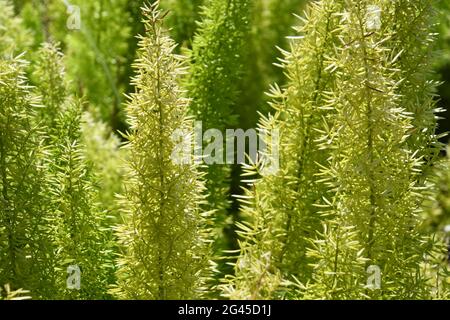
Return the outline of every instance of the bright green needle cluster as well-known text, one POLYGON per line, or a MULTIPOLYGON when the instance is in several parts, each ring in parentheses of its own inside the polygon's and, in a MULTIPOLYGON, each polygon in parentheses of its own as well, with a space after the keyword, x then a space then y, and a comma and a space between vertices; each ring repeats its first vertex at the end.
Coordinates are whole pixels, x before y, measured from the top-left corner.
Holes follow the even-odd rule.
POLYGON ((32 93, 26 81, 25 72, 26 63, 18 57, 8 59, 0 58, 0 229, 0 284, 11 284, 12 290, 23 288, 32 290, 46 284, 45 270, 41 267, 47 266, 49 262, 46 255, 49 244, 48 235, 43 228, 47 225, 45 218, 45 180, 43 134, 40 126, 33 119, 40 101, 32 93))
MULTIPOLYGON (((297 298, 341 299, 356 298, 428 298, 433 296, 432 286, 424 269, 427 264, 423 257, 432 256, 433 240, 420 234, 422 202, 429 193, 429 184, 424 183, 421 173, 431 164, 440 147, 434 133, 436 125, 434 91, 437 84, 430 80, 431 63, 426 60, 433 54, 425 43, 433 43, 433 8, 430 1, 316 1, 310 4, 299 37, 295 39, 283 62, 289 82, 280 90, 276 85, 273 91, 275 116, 260 122, 263 130, 279 127, 281 135, 280 171, 275 175, 252 180, 243 201, 245 211, 251 222, 241 226, 243 237, 240 256, 236 265, 236 276, 224 285, 224 294, 231 297, 260 298, 288 297, 294 292, 285 287, 295 288, 297 298)), ((256 163, 245 175, 258 174, 259 168, 256 163)))
POLYGON ((191 132, 193 124, 187 117, 188 100, 183 97, 183 93, 178 85, 179 78, 184 72, 183 60, 173 53, 175 45, 162 28, 163 17, 157 3, 143 8, 146 35, 140 37, 138 58, 134 65, 137 74, 133 80, 136 90, 129 98, 127 112, 131 130, 127 135, 128 143, 125 147, 130 153, 127 161, 123 195, 120 200, 123 219, 123 224, 118 227, 119 242, 123 250, 118 262, 117 285, 111 292, 120 298, 137 299, 192 299, 201 296, 209 269, 209 247, 206 224, 206 215, 199 210, 204 201, 204 187, 196 163, 180 165, 171 157, 176 143, 171 138, 175 131, 191 132))

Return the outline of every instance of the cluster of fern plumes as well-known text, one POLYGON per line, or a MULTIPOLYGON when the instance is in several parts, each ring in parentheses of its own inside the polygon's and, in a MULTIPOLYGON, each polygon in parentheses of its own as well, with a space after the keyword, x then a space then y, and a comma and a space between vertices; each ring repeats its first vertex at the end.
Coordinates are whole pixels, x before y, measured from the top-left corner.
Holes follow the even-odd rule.
POLYGON ((439 119, 433 66, 436 37, 436 2, 428 0, 322 0, 309 2, 301 16, 304 0, 232 0, 128 2, 123 0, 91 2, 73 1, 84 12, 100 12, 87 16, 79 30, 66 35, 61 31, 65 4, 50 0, 34 11, 32 2, 0 0, 0 289, 0 299, 392 299, 447 299, 450 280, 447 259, 449 161, 438 158, 444 147, 436 130, 439 119), (210 163, 207 154, 198 153, 212 141, 193 145, 194 131, 201 120, 202 130, 216 129, 226 135, 227 129, 258 127, 270 148, 241 165, 210 163), (278 158, 279 170, 267 172, 264 152, 278 158), (138 17, 143 22, 126 24, 117 15, 123 11, 129 21, 138 17), (179 149, 179 141, 191 141, 187 148, 179 149), (40 24, 40 15, 46 15, 45 23, 40 24), (130 35, 139 34, 135 43, 130 35))
POLYGON ((259 168, 257 163, 246 168, 249 185, 242 199, 243 213, 250 218, 241 224, 241 249, 234 273, 223 286, 226 296, 233 298, 367 299, 422 299, 447 297, 448 278, 445 260, 445 248, 433 235, 422 232, 423 203, 431 194, 431 182, 423 176, 432 165, 441 147, 436 133, 437 110, 434 91, 437 85, 430 76, 434 35, 432 31, 434 11, 430 1, 343 1, 315 1, 309 7, 288 52, 284 52, 282 64, 289 82, 282 88, 274 85, 270 94, 275 112, 273 116, 263 118, 260 125, 262 131, 277 127, 281 130, 280 170, 276 175, 258 178, 259 168), (380 283, 370 281, 376 272, 380 283))

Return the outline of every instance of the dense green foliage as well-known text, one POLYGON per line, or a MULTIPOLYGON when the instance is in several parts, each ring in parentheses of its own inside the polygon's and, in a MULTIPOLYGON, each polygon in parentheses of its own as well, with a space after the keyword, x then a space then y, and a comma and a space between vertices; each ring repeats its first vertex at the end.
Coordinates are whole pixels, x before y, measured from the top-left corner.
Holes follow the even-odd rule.
POLYGON ((0 0, 0 299, 260 299, 449 299, 450 161, 444 157, 447 122, 442 116, 448 105, 449 25, 450 7, 444 0, 172 0, 150 1, 131 0, 70 1, 0 0), (217 131, 226 139, 228 129, 253 129, 262 136, 255 147, 250 134, 240 141, 248 157, 240 164, 236 152, 216 138, 217 131), (280 170, 266 170, 276 162, 280 170), (257 155, 253 158, 250 151, 257 146, 257 155))
MULTIPOLYGON (((376 29, 369 29, 370 14, 367 8, 375 3, 364 1, 321 1, 311 5, 298 37, 284 61, 289 81, 284 90, 274 86, 273 93, 276 116, 262 121, 262 128, 268 130, 275 126, 282 130, 281 171, 276 175, 252 181, 244 201, 245 210, 253 222, 241 226, 244 237, 241 254, 236 266, 236 277, 231 279, 231 285, 224 285, 225 294, 232 297, 249 298, 273 298, 285 293, 283 285, 293 280, 299 285, 298 298, 429 298, 432 292, 421 264, 424 255, 431 255, 432 240, 420 234, 421 202, 428 188, 420 174, 439 151, 435 133, 435 103, 433 96, 436 85, 428 76, 431 69, 429 50, 421 44, 432 42, 433 13, 429 1, 392 4, 382 1, 376 2, 383 15, 383 23, 376 29), (366 288, 367 268, 372 265, 380 268, 383 279, 383 288, 372 291, 366 288)), ((249 169, 247 175, 259 173, 257 168, 249 169)))
POLYGON ((432 42, 433 9, 429 1, 401 2, 394 5, 383 1, 376 2, 383 15, 383 22, 378 29, 369 29, 367 7, 370 2, 358 1, 354 4, 345 3, 347 15, 341 26, 340 40, 345 46, 340 50, 338 56, 330 61, 330 66, 336 66, 336 90, 330 95, 329 100, 335 122, 329 132, 324 130, 320 145, 331 151, 327 166, 319 172, 325 184, 334 194, 326 205, 325 214, 333 218, 324 226, 323 239, 317 239, 309 255, 316 259, 313 282, 306 290, 306 297, 345 298, 393 298, 404 299, 431 298, 432 291, 421 265, 424 256, 430 255, 432 246, 431 239, 425 238, 419 233, 421 205, 427 186, 421 183, 420 174, 425 163, 434 152, 434 112, 433 91, 435 84, 426 78, 430 65, 415 57, 421 58, 422 44, 432 42), (368 267, 374 265, 381 270, 383 286, 379 290, 371 290, 366 287, 368 267), (411 32, 414 27, 414 37, 407 37, 411 32), (342 63, 351 59, 352 63, 342 63))
MULTIPOLYGON (((190 110, 196 121, 201 121, 203 132, 209 129, 217 129, 226 137, 225 129, 237 127, 239 122, 238 118, 240 105, 238 104, 244 72, 245 53, 247 48, 245 41, 249 35, 250 1, 246 0, 208 0, 204 7, 197 34, 193 41, 192 50, 190 54, 191 64, 186 86, 191 99, 190 110)), ((215 250, 218 256, 222 256, 222 249, 233 249, 233 235, 229 236, 226 230, 232 229, 233 219, 231 212, 231 165, 224 165, 226 150, 222 148, 213 157, 218 158, 221 163, 210 163, 206 170, 206 185, 208 192, 208 203, 203 208, 207 211, 214 210, 214 220, 215 250)), ((214 142, 214 137, 204 143, 214 142)))
POLYGON ((45 172, 42 166, 44 152, 41 138, 43 134, 38 124, 34 121, 33 116, 39 102, 32 94, 25 81, 24 72, 25 63, 20 58, 0 59, 0 84, 1 108, 0 112, 1 126, 0 135, 1 191, 0 236, 0 283, 14 282, 14 288, 27 288, 31 290, 40 287, 38 279, 46 279, 42 265, 47 265, 48 235, 43 227, 47 224, 45 220, 45 196, 43 188, 45 184, 45 172))
MULTIPOLYGON (((285 62, 288 81, 286 89, 282 90, 277 86, 273 87, 271 95, 274 99, 272 105, 276 112, 276 116, 262 120, 262 128, 268 130, 275 127, 280 127, 281 142, 280 162, 282 166, 277 174, 266 176, 259 180, 251 181, 246 194, 243 198, 244 213, 253 220, 250 226, 246 223, 241 226, 245 240, 241 245, 242 255, 236 266, 236 278, 233 282, 234 288, 226 288, 225 292, 233 297, 250 298, 269 298, 281 283, 280 269, 291 275, 307 278, 311 273, 310 261, 306 258, 306 249, 310 244, 308 239, 316 233, 320 226, 319 208, 315 206, 316 202, 326 195, 325 188, 317 183, 317 174, 327 158, 327 153, 319 149, 317 142, 325 120, 326 110, 319 108, 326 104, 326 94, 334 85, 334 76, 325 72, 324 58, 334 55, 334 45, 337 39, 333 34, 340 19, 332 14, 338 10, 335 4, 324 4, 323 7, 316 5, 311 7, 307 14, 311 19, 297 31, 308 35, 292 44, 292 52, 286 52, 285 62)), ((256 168, 248 168, 246 175, 254 175, 260 173, 257 165, 256 168)))
POLYGON ((81 142, 81 124, 82 102, 78 99, 65 95, 64 74, 62 60, 57 48, 50 45, 44 45, 38 52, 39 58, 34 76, 45 84, 38 87, 42 97, 43 106, 39 115, 41 125, 46 125, 49 133, 48 142, 49 146, 47 150, 49 193, 48 212, 49 231, 54 249, 54 253, 51 278, 56 288, 49 297, 68 298, 105 298, 108 282, 113 269, 112 262, 111 247, 109 243, 110 233, 105 227, 106 214, 99 204, 95 202, 97 190, 94 186, 95 180, 88 163, 85 159, 85 148, 81 142), (83 288, 79 291, 61 289, 65 287, 67 277, 65 273, 69 265, 77 265, 83 272, 83 288))
POLYGON ((182 73, 182 62, 173 54, 174 44, 161 27, 161 12, 153 6, 144 8, 146 35, 140 38, 138 58, 135 63, 137 74, 133 81, 137 91, 130 96, 127 111, 131 131, 127 136, 129 143, 124 147, 130 151, 125 180, 124 193, 120 201, 124 223, 118 227, 119 239, 124 251, 118 262, 119 267, 117 288, 111 291, 119 297, 137 299, 189 299, 200 296, 208 270, 209 245, 207 236, 206 216, 200 212, 200 204, 204 201, 202 180, 197 179, 200 175, 195 165, 172 163, 171 158, 174 146, 171 137, 175 129, 188 130, 192 124, 187 117, 187 100, 183 97, 176 78, 182 73))

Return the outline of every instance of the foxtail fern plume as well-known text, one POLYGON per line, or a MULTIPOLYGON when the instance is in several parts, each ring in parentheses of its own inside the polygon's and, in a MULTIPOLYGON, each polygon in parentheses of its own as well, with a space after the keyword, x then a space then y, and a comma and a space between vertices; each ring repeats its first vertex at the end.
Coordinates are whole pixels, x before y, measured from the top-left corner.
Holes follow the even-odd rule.
POLYGON ((107 287, 112 276, 113 268, 109 233, 105 224, 105 213, 95 201, 97 198, 94 178, 85 158, 85 150, 81 142, 81 101, 75 99, 68 102, 64 112, 59 114, 56 120, 58 134, 53 137, 52 159, 49 164, 51 173, 49 178, 51 193, 51 204, 53 214, 50 220, 52 225, 53 243, 56 249, 55 266, 57 292, 52 295, 62 299, 102 299, 107 298, 107 287), (67 288, 67 274, 70 266, 80 269, 81 277, 80 291, 67 288))
POLYGON ((400 103, 405 110, 413 114, 412 122, 413 128, 408 141, 411 149, 418 152, 418 156, 424 159, 426 167, 422 168, 424 171, 431 167, 444 146, 438 140, 442 138, 447 134, 436 135, 435 131, 438 119, 437 114, 445 111, 437 106, 437 88, 440 84, 435 80, 434 67, 438 56, 436 50, 437 44, 435 31, 439 13, 435 11, 443 9, 438 4, 446 1, 434 0, 421 0, 405 5, 405 1, 395 1, 393 9, 394 13, 382 16, 384 25, 392 25, 393 33, 391 38, 387 40, 387 45, 393 48, 393 54, 399 54, 397 65, 401 71, 395 75, 400 82, 398 86, 398 92, 401 97, 400 103))
POLYGON ((41 96, 43 107, 38 109, 38 116, 42 124, 48 128, 50 134, 54 132, 56 125, 55 121, 58 114, 62 112, 62 107, 67 97, 67 90, 65 81, 65 68, 62 60, 63 56, 57 45, 45 42, 38 51, 37 57, 33 66, 33 71, 30 79, 36 84, 37 93, 41 96))
POLYGON ((47 224, 45 217, 43 189, 44 184, 43 157, 44 153, 43 142, 43 133, 34 118, 39 101, 32 94, 25 77, 25 69, 26 63, 18 57, 7 59, 0 58, 0 284, 10 284, 12 290, 23 288, 34 292, 36 297, 42 296, 40 289, 45 288, 47 266, 49 262, 47 255, 51 250, 45 229, 47 224))
MULTIPOLYGON (((120 198, 123 220, 123 224, 118 227, 119 244, 123 246, 123 252, 118 261, 117 285, 112 291, 117 297, 136 299, 191 299, 201 297, 208 268, 209 243, 206 237, 205 214, 201 212, 199 207, 204 201, 204 188, 198 169, 193 161, 185 165, 177 164, 171 156, 175 146, 172 136, 178 130, 185 132, 192 130, 192 123, 187 117, 187 109, 188 101, 184 98, 178 84, 179 77, 184 73, 183 60, 173 53, 175 45, 162 28, 163 15, 156 4, 142 7, 146 34, 140 37, 138 57, 134 65, 137 75, 132 81, 137 91, 130 96, 127 111, 131 132, 126 136, 129 142, 126 146, 129 152, 123 194, 120 198)), ((194 157, 190 152, 189 157, 194 157)))
MULTIPOLYGON (((220 130, 224 137, 226 128, 235 128, 238 124, 238 104, 244 69, 246 41, 249 32, 250 0, 208 0, 203 8, 202 17, 193 45, 191 56, 191 66, 186 86, 192 99, 190 106, 190 111, 197 121, 201 121, 203 130, 214 129, 220 130)), ((215 210, 215 234, 216 240, 215 249, 219 256, 222 249, 233 247, 234 236, 225 236, 223 232, 224 228, 231 229, 232 219, 228 214, 230 210, 230 182, 231 169, 229 165, 219 164, 210 164, 206 170, 206 184, 208 191, 208 203, 205 207, 206 211, 215 210)), ((224 148, 215 151, 219 153, 218 159, 225 159, 225 151, 224 148)))
MULTIPOLYGON (((92 168, 93 173, 98 181, 98 190, 97 194, 102 207, 111 211, 116 211, 115 199, 114 194, 120 192, 121 188, 121 180, 122 172, 119 157, 119 149, 120 141, 118 137, 112 133, 108 125, 102 121, 96 120, 90 112, 86 110, 78 121, 80 121, 82 134, 79 142, 83 147, 86 157, 86 161, 92 168)), ((50 136, 59 133, 55 132, 63 128, 56 128, 56 124, 57 118, 60 113, 65 112, 66 102, 68 102, 69 85, 65 75, 65 70, 63 62, 63 55, 55 44, 45 43, 41 47, 37 52, 37 58, 33 67, 32 81, 37 85, 37 92, 42 98, 43 107, 38 109, 38 116, 41 120, 41 124, 45 125, 50 136)), ((80 105, 80 112, 84 109, 84 105, 80 105)))
POLYGON ((1 0, 0 9, 2 13, 0 17, 0 284, 5 285, 13 291, 20 289, 32 290, 36 298, 45 296, 52 288, 51 284, 48 280, 50 274, 51 258, 51 245, 48 237, 44 201, 45 190, 43 161, 45 152, 43 144, 44 134, 36 120, 36 111, 40 105, 40 101, 32 92, 25 75, 25 70, 29 64, 23 58, 22 53, 29 43, 27 33, 21 24, 21 20, 14 16, 13 9, 9 2, 1 0))
POLYGON ((261 173, 261 162, 247 168, 243 177, 251 182, 241 199, 243 204, 243 214, 249 222, 240 223, 241 245, 241 254, 235 266, 235 276, 223 285, 224 295, 234 298, 269 299, 279 297, 283 294, 284 279, 291 275, 303 280, 309 279, 312 272, 306 252, 310 244, 310 240, 320 228, 320 208, 315 204, 327 195, 325 188, 317 182, 316 174, 320 172, 320 166, 326 163, 328 153, 320 149, 317 141, 324 126, 329 122, 328 93, 334 87, 335 76, 328 60, 335 55, 336 32, 339 28, 339 17, 335 13, 341 11, 341 5, 332 1, 313 2, 308 8, 302 26, 295 28, 299 36, 292 37, 291 52, 284 51, 283 65, 288 81, 284 89, 274 86, 270 94, 275 115, 261 120, 260 131, 270 133, 274 129, 280 129, 280 169, 275 175, 264 175, 260 178, 250 178, 261 173))
POLYGON ((39 56, 43 58, 38 62, 34 71, 34 77, 38 82, 38 91, 42 94, 43 106, 39 115, 42 125, 47 126, 48 138, 48 151, 47 163, 49 187, 48 206, 47 210, 52 211, 47 218, 51 223, 50 230, 55 253, 52 277, 55 287, 51 297, 57 297, 61 299, 82 299, 105 298, 109 279, 112 275, 112 258, 110 252, 110 233, 106 232, 105 214, 95 201, 97 197, 95 186, 96 182, 91 169, 85 157, 85 148, 82 144, 81 133, 81 117, 83 106, 81 100, 67 95, 64 70, 62 62, 62 55, 55 46, 46 43, 39 51, 39 56), (82 283, 80 290, 67 289, 67 271, 69 266, 80 268, 82 283))
POLYGON ((421 203, 429 187, 420 182, 425 159, 429 159, 434 147, 429 145, 434 139, 435 124, 432 118, 434 106, 432 84, 424 85, 424 76, 429 72, 427 63, 418 58, 409 57, 408 49, 427 52, 423 45, 432 42, 432 35, 423 30, 430 30, 431 24, 430 16, 432 1, 403 1, 367 0, 349 1, 340 1, 344 6, 339 34, 340 44, 332 63, 336 76, 335 86, 329 96, 328 100, 335 119, 331 128, 324 130, 320 145, 329 152, 328 164, 322 169, 319 176, 334 197, 321 205, 327 206, 330 219, 324 226, 323 235, 315 241, 314 248, 308 252, 310 258, 315 259, 313 280, 306 288, 303 297, 324 299, 371 298, 420 299, 432 297, 432 289, 423 267, 426 257, 430 256, 434 243, 431 239, 422 236, 419 229, 421 222, 421 203), (378 282, 369 276, 374 272, 378 273, 378 282), (414 90, 423 90, 419 99, 414 90), (420 137, 415 133, 420 130, 420 137))
POLYGON ((22 20, 14 15, 14 8, 9 0, 0 0, 0 12, 2 13, 0 16, 0 52, 1 56, 14 56, 24 52, 30 44, 30 39, 28 31, 24 28, 22 24, 22 20))

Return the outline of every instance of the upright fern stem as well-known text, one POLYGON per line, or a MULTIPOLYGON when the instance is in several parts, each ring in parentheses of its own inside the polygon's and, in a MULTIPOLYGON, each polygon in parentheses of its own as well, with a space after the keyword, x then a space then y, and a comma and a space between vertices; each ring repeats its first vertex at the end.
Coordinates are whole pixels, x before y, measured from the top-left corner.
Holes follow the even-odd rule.
POLYGON ((339 34, 340 44, 333 64, 336 70, 336 86, 329 98, 335 119, 332 128, 323 134, 321 146, 330 152, 329 162, 321 171, 322 182, 335 194, 327 205, 332 219, 324 224, 323 236, 315 241, 314 249, 308 252, 310 257, 316 259, 314 280, 305 292, 305 297, 348 299, 346 298, 402 298, 406 299, 429 298, 432 294, 430 284, 422 267, 424 257, 430 256, 434 241, 420 234, 421 214, 421 203, 427 193, 427 185, 423 185, 421 176, 427 161, 431 161, 437 145, 434 141, 435 120, 432 88, 435 84, 425 84, 429 66, 412 58, 408 50, 432 41, 432 35, 424 30, 431 30, 431 19, 425 12, 432 13, 431 1, 342 1, 345 9, 342 15, 342 26, 339 34), (424 29, 410 38, 408 30, 417 26, 424 29), (397 20, 399 12, 409 17, 397 20), (376 280, 368 276, 373 272, 377 273, 376 280), (419 97, 412 91, 422 90, 419 97))
MULTIPOLYGON (((118 227, 118 236, 124 251, 118 261, 119 269, 117 273, 118 285, 111 291, 121 298, 144 299, 191 299, 201 297, 204 290, 205 278, 209 272, 208 262, 209 246, 206 236, 205 216, 200 210, 200 205, 204 204, 204 188, 199 171, 194 161, 188 161, 192 164, 181 165, 172 158, 175 143, 172 139, 174 132, 189 132, 192 128, 192 123, 187 117, 187 109, 188 103, 178 85, 179 78, 183 72, 183 61, 173 53, 175 45, 162 28, 163 17, 157 3, 143 7, 146 35, 140 37, 139 56, 135 63, 136 77, 132 80, 137 90, 129 98, 127 110, 131 131, 127 136, 129 156, 127 160, 124 193, 120 198, 123 220, 123 224, 118 227)), ((188 154, 193 160, 194 154, 188 154)))
POLYGON ((44 275, 48 265, 47 254, 52 254, 46 229, 47 224, 44 203, 44 177, 43 160, 44 156, 43 133, 34 117, 39 100, 33 96, 25 78, 25 62, 19 58, 0 59, 0 190, 0 284, 10 284, 12 289, 25 288, 34 292, 38 298, 41 294, 42 284, 47 279, 44 275))
POLYGON ((231 282, 224 285, 224 295, 236 298, 262 298, 269 299, 283 296, 286 292, 283 283, 292 276, 302 280, 307 280, 312 272, 306 253, 311 239, 320 228, 320 207, 315 204, 328 196, 325 188, 318 181, 316 175, 326 162, 328 153, 320 149, 318 141, 324 126, 331 122, 327 100, 329 91, 334 87, 335 77, 330 66, 329 59, 335 55, 336 34, 339 27, 339 18, 335 13, 342 9, 339 3, 323 1, 312 3, 308 8, 302 25, 296 28, 297 35, 293 36, 290 53, 284 50, 283 67, 288 80, 287 84, 281 88, 277 85, 273 86, 270 96, 272 100, 271 105, 275 113, 272 117, 262 118, 259 126, 261 131, 270 133, 275 129, 280 129, 280 170, 274 175, 268 175, 258 178, 261 171, 260 162, 248 167, 243 176, 248 180, 253 176, 245 196, 241 197, 243 208, 242 212, 247 221, 240 225, 241 243, 241 254, 235 267, 235 277, 230 278, 231 282))
MULTIPOLYGON (((246 56, 246 42, 249 32, 251 5, 250 0, 207 0, 203 9, 202 18, 192 45, 190 70, 186 84, 191 100, 189 108, 191 113, 197 121, 202 121, 202 130, 217 129, 226 137, 226 129, 238 127, 239 101, 240 91, 243 79, 244 67, 246 56)), ((236 249, 236 237, 233 225, 233 221, 237 213, 231 207, 231 177, 232 165, 221 163, 210 163, 206 170, 206 184, 208 191, 208 201, 204 208, 206 211, 214 210, 215 256, 223 256, 223 249, 236 249)), ((226 156, 225 147, 217 151, 220 155, 216 158, 224 160, 226 156)), ((218 267, 223 271, 227 266, 221 262, 218 267)), ((203 141, 205 146, 209 143, 214 141, 203 141)))

